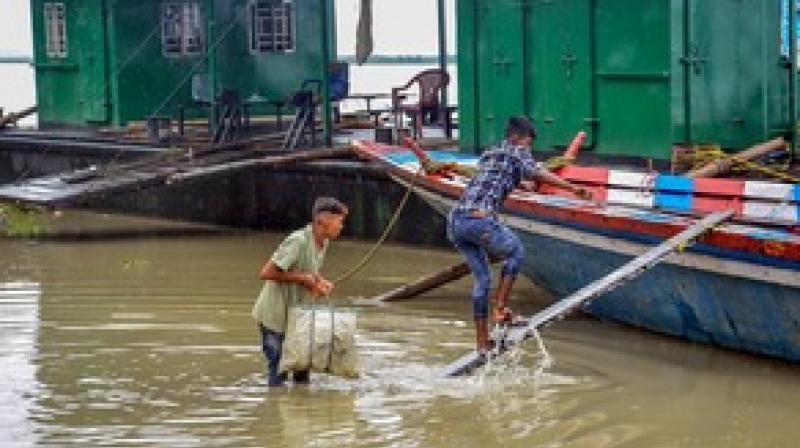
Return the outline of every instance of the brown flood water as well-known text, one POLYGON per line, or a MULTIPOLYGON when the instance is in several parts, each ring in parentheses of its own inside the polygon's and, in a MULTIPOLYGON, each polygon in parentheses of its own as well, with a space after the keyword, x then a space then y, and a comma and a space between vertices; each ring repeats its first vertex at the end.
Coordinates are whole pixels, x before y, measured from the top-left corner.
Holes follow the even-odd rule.
MULTIPOLYGON (((0 239, 0 447, 485 447, 774 447, 795 447, 800 445, 800 367, 691 344, 584 317, 572 318, 547 329, 543 336, 551 357, 550 365, 533 342, 505 364, 474 378, 444 380, 436 377, 439 368, 472 346, 468 280, 411 302, 358 309, 363 378, 354 382, 316 375, 311 385, 277 390, 265 388, 264 365, 250 309, 260 286, 255 274, 282 236, 271 233, 76 241, 32 241, 0 239)), ((340 299, 373 295, 459 260, 453 252, 387 246, 366 270, 334 293, 340 299)), ((342 241, 331 247, 326 270, 332 277, 353 265, 370 245, 362 242, 342 241)), ((521 284, 514 302, 530 312, 549 299, 530 284, 521 284)), ((150 229, 154 224, 119 220, 116 225, 150 229)), ((96 225, 102 219, 85 215, 76 221, 96 225)))

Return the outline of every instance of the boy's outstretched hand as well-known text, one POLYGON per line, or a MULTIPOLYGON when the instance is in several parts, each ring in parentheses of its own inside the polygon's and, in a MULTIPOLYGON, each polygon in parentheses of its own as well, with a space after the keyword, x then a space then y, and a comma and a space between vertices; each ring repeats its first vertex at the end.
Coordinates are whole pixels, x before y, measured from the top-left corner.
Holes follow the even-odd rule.
POLYGON ((587 189, 582 187, 577 187, 574 191, 575 195, 581 199, 589 201, 593 200, 593 196, 591 192, 587 189))
POLYGON ((318 274, 312 274, 314 281, 313 286, 310 290, 312 294, 316 297, 325 297, 330 295, 334 288, 334 284, 320 275, 318 274))

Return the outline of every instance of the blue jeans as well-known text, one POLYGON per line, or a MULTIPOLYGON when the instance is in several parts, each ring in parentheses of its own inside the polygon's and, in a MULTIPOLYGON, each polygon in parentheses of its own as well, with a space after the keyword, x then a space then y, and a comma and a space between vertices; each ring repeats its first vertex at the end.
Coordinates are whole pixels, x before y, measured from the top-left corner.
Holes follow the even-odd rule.
MULTIPOLYGON (((268 381, 269 386, 282 386, 286 379, 286 375, 279 372, 279 367, 285 335, 268 329, 262 325, 258 325, 261 333, 262 347, 267 363, 268 381)), ((293 379, 296 383, 309 381, 310 376, 308 371, 302 371, 300 372, 293 372, 293 379)))
POLYGON ((447 230, 448 238, 464 256, 475 278, 472 300, 475 319, 484 319, 488 317, 489 304, 489 296, 491 288, 491 266, 487 255, 493 255, 504 259, 501 276, 514 278, 519 274, 524 257, 524 248, 518 237, 506 226, 493 217, 475 217, 466 212, 454 211, 449 214, 447 230))

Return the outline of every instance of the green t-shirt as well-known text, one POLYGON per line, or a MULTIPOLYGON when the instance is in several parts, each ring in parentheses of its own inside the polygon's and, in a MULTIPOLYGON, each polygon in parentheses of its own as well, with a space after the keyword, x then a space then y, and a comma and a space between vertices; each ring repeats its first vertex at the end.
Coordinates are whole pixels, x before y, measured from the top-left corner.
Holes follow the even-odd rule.
MULTIPOLYGON (((267 280, 264 284, 252 311, 253 317, 266 328, 279 333, 285 333, 287 316, 289 307, 296 305, 308 297, 308 292, 302 285, 294 283, 281 283, 267 280)), ((271 257, 271 261, 283 271, 290 272, 318 273, 322 265, 328 242, 326 241, 322 249, 318 251, 315 245, 311 224, 304 228, 296 231, 285 239, 271 257)))

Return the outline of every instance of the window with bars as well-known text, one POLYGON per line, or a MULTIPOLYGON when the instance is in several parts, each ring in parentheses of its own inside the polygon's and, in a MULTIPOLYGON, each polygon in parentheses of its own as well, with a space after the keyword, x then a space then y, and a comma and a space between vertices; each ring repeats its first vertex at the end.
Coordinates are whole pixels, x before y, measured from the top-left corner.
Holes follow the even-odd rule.
POLYGON ((202 54, 205 48, 204 41, 204 31, 205 25, 199 2, 194 1, 188 2, 167 2, 162 5, 162 46, 164 55, 170 57, 192 56, 202 54))
POLYGON ((252 0, 249 5, 250 27, 250 51, 255 54, 266 53, 291 52, 295 49, 294 0, 252 0))
POLYGON ((66 12, 64 3, 58 3, 46 2, 44 5, 45 29, 46 39, 46 53, 49 58, 66 58, 68 53, 67 48, 66 20, 66 12))

